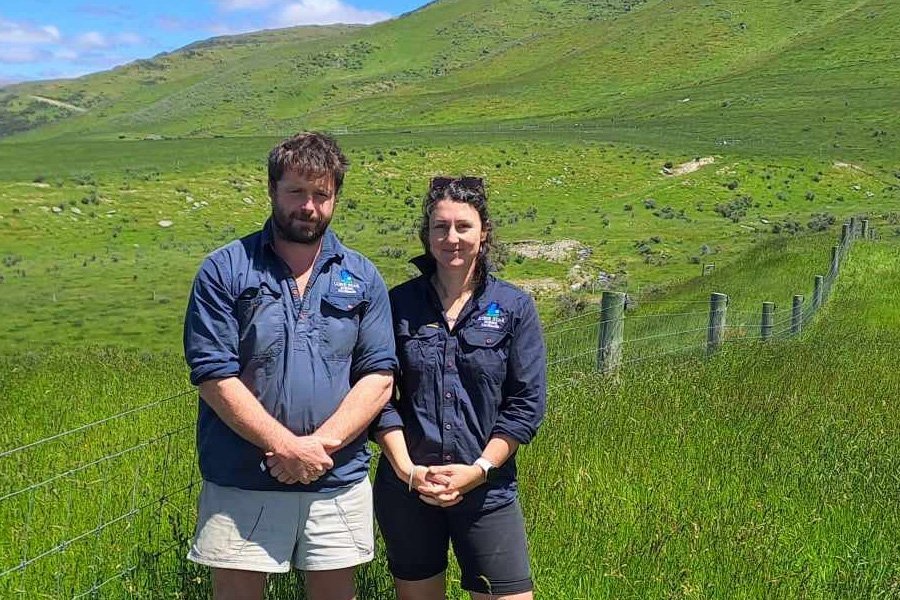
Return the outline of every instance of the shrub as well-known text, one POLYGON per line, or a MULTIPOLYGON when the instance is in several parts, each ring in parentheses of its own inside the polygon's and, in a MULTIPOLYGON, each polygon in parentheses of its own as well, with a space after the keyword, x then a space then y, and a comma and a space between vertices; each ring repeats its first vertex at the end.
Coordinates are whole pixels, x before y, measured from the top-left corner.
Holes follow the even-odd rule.
POLYGON ((574 316, 584 311, 587 305, 585 300, 571 293, 563 293, 556 297, 555 301, 556 305, 556 315, 561 318, 565 318, 574 316))
POLYGON ((746 216, 747 211, 753 204, 751 196, 741 196, 726 204, 721 203, 716 205, 714 210, 722 216, 731 220, 736 223, 746 216))
POLYGON ((807 225, 808 229, 818 232, 828 230, 836 221, 835 217, 829 213, 817 213, 811 215, 811 218, 807 225))
POLYGON ((390 246, 382 246, 379 250, 379 255, 394 259, 398 259, 404 256, 405 252, 403 248, 396 247, 390 246))

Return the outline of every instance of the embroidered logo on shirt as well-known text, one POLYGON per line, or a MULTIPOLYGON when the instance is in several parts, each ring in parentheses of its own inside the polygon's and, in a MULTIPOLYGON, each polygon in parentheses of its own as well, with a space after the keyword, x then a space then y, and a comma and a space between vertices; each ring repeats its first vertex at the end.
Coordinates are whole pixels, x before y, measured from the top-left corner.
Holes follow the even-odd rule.
POLYGON ((497 302, 491 302, 488 306, 484 314, 478 317, 477 321, 482 328, 497 330, 501 329, 505 323, 506 317, 500 306, 497 302))
POLYGON ((355 295, 359 293, 360 285, 347 270, 341 270, 340 273, 338 282, 336 284, 336 289, 338 293, 346 295, 355 295))

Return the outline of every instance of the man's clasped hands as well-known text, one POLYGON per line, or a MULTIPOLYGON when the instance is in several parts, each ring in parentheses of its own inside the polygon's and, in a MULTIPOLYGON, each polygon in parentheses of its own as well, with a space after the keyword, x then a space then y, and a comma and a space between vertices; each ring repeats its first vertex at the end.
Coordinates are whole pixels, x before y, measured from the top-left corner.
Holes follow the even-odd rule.
MULTIPOLYGON (((308 484, 317 480, 335 465, 330 456, 344 445, 342 440, 312 434, 307 436, 285 435, 273 449, 266 453, 263 468, 267 467, 270 474, 282 483, 290 485, 298 483, 308 484)), ((484 482, 484 473, 478 465, 448 464, 432 466, 411 465, 406 483, 411 491, 415 490, 424 503, 445 508, 459 503, 465 494, 484 482)))

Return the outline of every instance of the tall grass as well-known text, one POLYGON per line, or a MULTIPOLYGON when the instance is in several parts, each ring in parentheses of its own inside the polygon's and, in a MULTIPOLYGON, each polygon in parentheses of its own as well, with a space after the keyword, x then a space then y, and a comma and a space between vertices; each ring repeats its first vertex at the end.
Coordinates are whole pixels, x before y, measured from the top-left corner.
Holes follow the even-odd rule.
MULTIPOLYGON (((616 383, 593 374, 588 367, 562 365, 552 370, 550 409, 539 438, 520 453, 521 485, 538 594, 548 598, 650 597, 757 598, 890 598, 900 593, 900 505, 896 494, 900 464, 900 416, 893 401, 900 393, 895 350, 900 339, 900 312, 893 303, 891 282, 900 272, 900 246, 888 243, 858 242, 818 323, 798 338, 771 343, 733 342, 712 359, 664 358, 625 369, 616 383)), ((183 371, 172 357, 89 350, 74 360, 63 353, 4 359, 2 387, 9 410, 4 414, 0 519, 0 574, 2 597, 206 597, 209 575, 182 559, 193 527, 196 489, 192 428, 196 398, 181 396, 18 452, 8 452, 57 431, 173 396, 184 389, 183 371)), ((390 581, 382 554, 359 574, 360 598, 390 598, 390 581)), ((269 597, 297 597, 296 575, 273 578, 269 597)), ((450 597, 463 598, 455 566, 450 573, 450 597)))

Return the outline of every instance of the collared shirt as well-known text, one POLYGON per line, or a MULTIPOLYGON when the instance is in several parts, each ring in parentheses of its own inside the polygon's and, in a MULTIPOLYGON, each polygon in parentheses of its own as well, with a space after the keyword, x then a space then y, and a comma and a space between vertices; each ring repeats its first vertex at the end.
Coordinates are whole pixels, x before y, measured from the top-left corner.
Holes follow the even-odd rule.
MULTIPOLYGON (((544 416, 546 400, 546 353, 540 324, 533 300, 522 290, 490 275, 463 308, 452 330, 447 327, 440 300, 429 279, 430 262, 422 257, 414 260, 424 274, 393 289, 390 293, 400 372, 396 382, 398 393, 394 401, 386 407, 375 427, 376 431, 402 426, 412 460, 417 465, 471 464, 478 458, 492 436, 502 433, 525 445, 532 440, 544 416)), ((497 471, 488 482, 467 495, 459 506, 463 510, 496 508, 513 500, 516 495, 516 464, 513 455, 497 471)))
MULTIPOLYGON (((194 386, 211 379, 239 377, 269 413, 296 435, 310 435, 333 414, 354 383, 368 373, 397 368, 387 291, 379 272, 367 259, 343 246, 329 229, 326 233, 306 289, 302 293, 285 262, 274 252, 272 225, 269 220, 262 230, 218 249, 206 258, 195 280, 186 315, 184 333, 185 354, 194 386)), ((203 478, 220 485, 259 490, 329 491, 354 483, 367 475, 369 453, 364 434, 333 455, 334 467, 313 484, 284 485, 261 467, 265 452, 239 436, 201 399, 199 406, 197 440, 200 468, 203 478)))

